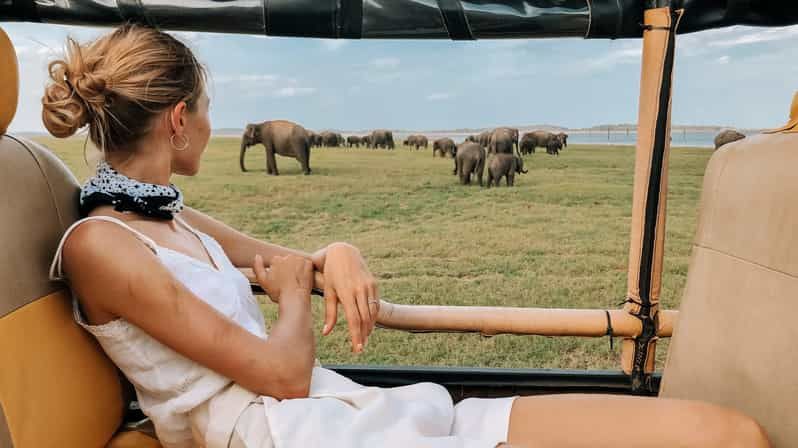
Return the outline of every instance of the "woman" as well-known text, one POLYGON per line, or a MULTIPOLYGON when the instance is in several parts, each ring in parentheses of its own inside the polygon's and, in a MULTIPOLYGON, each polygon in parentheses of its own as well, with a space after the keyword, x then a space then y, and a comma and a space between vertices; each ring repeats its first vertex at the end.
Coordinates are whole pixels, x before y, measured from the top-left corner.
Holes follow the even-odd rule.
POLYGON ((379 308, 377 286, 357 248, 338 242, 309 255, 256 240, 198 211, 183 206, 180 191, 170 183, 171 174, 196 175, 210 134, 204 70, 188 48, 167 34, 145 27, 126 25, 84 46, 70 40, 66 57, 49 64, 51 81, 43 97, 43 124, 56 137, 68 137, 87 124, 91 140, 104 154, 96 175, 88 180, 80 193, 83 218, 67 230, 54 257, 51 277, 68 280, 74 299, 75 319, 98 339, 103 348, 134 385, 143 410, 152 420, 164 447, 205 446, 264 447, 492 447, 496 446, 557 447, 734 447, 767 447, 768 440, 756 422, 734 411, 699 402, 633 397, 578 395, 468 399, 454 406, 444 387, 426 382, 398 388, 364 387, 317 365, 309 297, 316 276, 322 277, 327 307, 323 335, 332 332, 339 302, 345 312, 354 352, 363 351, 379 308), (258 281, 279 308, 279 316, 267 338, 264 322, 246 279, 234 267, 253 267, 258 281))

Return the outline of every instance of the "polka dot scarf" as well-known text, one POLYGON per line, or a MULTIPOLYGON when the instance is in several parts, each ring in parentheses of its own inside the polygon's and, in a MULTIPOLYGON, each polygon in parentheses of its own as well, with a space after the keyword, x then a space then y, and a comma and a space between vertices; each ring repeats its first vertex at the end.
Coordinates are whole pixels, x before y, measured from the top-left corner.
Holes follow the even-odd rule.
POLYGON ((116 211, 132 211, 150 217, 169 220, 173 219, 173 214, 180 212, 183 208, 183 197, 181 192, 175 185, 170 183, 169 186, 140 182, 129 178, 113 169, 106 161, 102 160, 98 163, 97 173, 86 181, 82 188, 80 196, 80 212, 84 217, 93 209, 101 205, 113 205, 116 211))

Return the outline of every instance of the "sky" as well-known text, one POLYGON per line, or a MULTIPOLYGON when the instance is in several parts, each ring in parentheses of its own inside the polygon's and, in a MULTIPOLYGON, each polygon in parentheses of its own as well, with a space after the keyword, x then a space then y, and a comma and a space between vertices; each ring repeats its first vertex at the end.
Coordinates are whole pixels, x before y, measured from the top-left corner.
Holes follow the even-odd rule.
MULTIPOLYGON (((243 128, 247 123, 276 119, 293 120, 310 129, 364 130, 374 128, 433 130, 548 124, 576 128, 605 124, 636 123, 639 88, 641 41, 635 39, 601 40, 566 39, 453 41, 300 39, 209 33, 179 32, 174 34, 192 48, 210 73, 211 118, 213 128, 243 128)), ((718 125, 743 128, 773 128, 786 122, 793 93, 798 89, 798 26, 779 29, 736 27, 678 36, 672 123, 686 125, 718 125)), ((46 64, 62 52, 68 34, 81 42, 100 35, 109 29, 21 23, 3 24, 17 50, 21 73, 21 104, 11 132, 41 132, 41 98, 46 79, 46 64)))

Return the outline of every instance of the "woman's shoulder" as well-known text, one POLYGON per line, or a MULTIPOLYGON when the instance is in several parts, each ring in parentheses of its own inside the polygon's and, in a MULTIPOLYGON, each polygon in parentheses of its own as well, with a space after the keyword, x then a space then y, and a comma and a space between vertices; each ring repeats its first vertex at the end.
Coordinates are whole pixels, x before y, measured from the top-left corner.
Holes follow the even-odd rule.
POLYGON ((142 241, 151 251, 156 251, 152 240, 134 229, 116 216, 97 214, 82 219, 76 222, 70 227, 62 238, 62 257, 71 263, 66 264, 84 265, 95 263, 110 257, 116 257, 122 254, 132 255, 142 250, 142 241))

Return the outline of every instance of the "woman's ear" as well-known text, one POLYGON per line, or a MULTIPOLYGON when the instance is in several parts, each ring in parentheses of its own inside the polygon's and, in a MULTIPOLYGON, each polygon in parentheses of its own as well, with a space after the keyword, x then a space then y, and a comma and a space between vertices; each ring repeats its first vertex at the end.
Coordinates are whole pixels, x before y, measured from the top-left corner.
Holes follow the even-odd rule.
POLYGON ((180 135, 184 134, 186 124, 185 115, 187 111, 187 105, 184 101, 180 101, 172 108, 169 117, 171 128, 174 134, 180 135))

